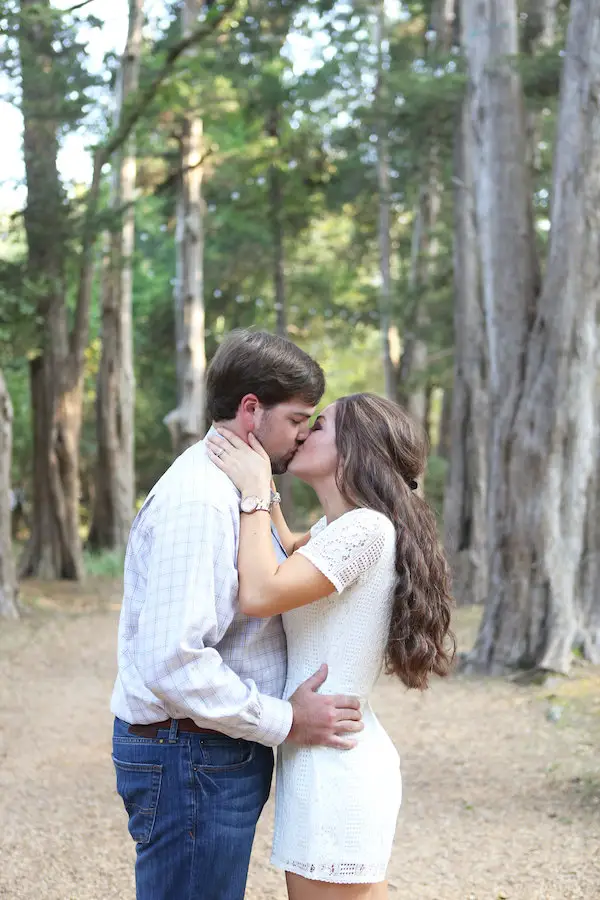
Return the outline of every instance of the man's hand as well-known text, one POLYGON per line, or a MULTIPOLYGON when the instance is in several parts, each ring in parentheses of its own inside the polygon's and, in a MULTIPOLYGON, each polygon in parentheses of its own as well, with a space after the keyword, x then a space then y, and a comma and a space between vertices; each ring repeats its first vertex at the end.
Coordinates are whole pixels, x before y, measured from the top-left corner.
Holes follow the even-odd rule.
POLYGON ((287 740, 302 746, 320 745, 341 749, 351 749, 356 746, 357 741, 348 735, 364 730, 359 699, 349 696, 335 695, 324 695, 316 693, 318 689, 326 680, 328 671, 326 665, 322 665, 316 673, 298 687, 290 699, 293 709, 293 723, 287 740))

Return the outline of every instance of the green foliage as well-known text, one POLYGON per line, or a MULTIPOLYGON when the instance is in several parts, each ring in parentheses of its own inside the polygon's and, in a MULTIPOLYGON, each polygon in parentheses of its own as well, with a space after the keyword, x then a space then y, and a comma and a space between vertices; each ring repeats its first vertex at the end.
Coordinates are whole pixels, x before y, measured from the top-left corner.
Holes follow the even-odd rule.
MULTIPOLYGON (((395 5, 380 72, 374 36, 374 3, 239 2, 235 18, 181 57, 136 126, 139 192, 134 270, 134 330, 136 382, 136 465, 139 495, 143 495, 168 466, 173 454, 163 418, 176 404, 173 295, 175 272, 175 226, 181 117, 191 109, 203 118, 204 142, 206 348, 209 360, 225 332, 237 326, 275 327, 274 229, 282 235, 289 335, 322 362, 329 382, 324 402, 359 390, 383 391, 378 306, 379 281, 377 143, 384 132, 389 140, 393 314, 402 339, 409 330, 428 343, 429 366, 416 380, 438 388, 450 384, 453 360, 453 283, 452 154, 457 111, 465 89, 463 65, 456 47, 443 52, 432 45, 429 27, 432 0, 395 5), (435 246, 426 278, 415 283, 411 266, 415 211, 434 158, 442 202, 430 239, 435 246), (281 209, 274 211, 272 190, 274 174, 281 193, 281 209)), ((110 132, 105 101, 113 86, 119 60, 109 53, 101 76, 91 75, 82 25, 97 27, 99 22, 39 4, 23 16, 14 0, 0 0, 1 60, 16 102, 19 98, 18 28, 31 29, 35 18, 45 36, 52 35, 52 84, 42 83, 64 136, 84 124, 100 140, 110 132)), ((0 224, 5 238, 0 256, 0 365, 4 366, 15 409, 14 481, 26 483, 31 469, 27 358, 37 351, 40 322, 35 314, 37 285, 26 274, 26 248, 21 217, 0 224)), ((535 172, 535 200, 542 251, 546 235, 556 96, 561 65, 562 31, 557 47, 518 56, 529 106, 541 112, 539 152, 535 172)), ((95 388, 100 346, 98 287, 96 283, 86 364, 82 462, 83 500, 88 503, 95 458, 95 388)), ((163 33, 145 38, 140 91, 151 83, 180 34, 179 4, 172 3, 163 33)), ((82 190, 67 190, 67 296, 72 304, 84 207, 82 190)), ((446 463, 433 455, 426 478, 427 495, 441 514, 446 463)), ((293 486, 300 518, 308 522, 315 512, 314 494, 303 485, 293 486)), ((119 218, 107 212, 108 171, 97 228, 113 228, 119 218)))
POLYGON ((119 551, 104 551, 100 553, 92 553, 86 550, 84 553, 84 562, 86 574, 93 577, 122 578, 124 560, 124 554, 119 551))
POLYGON ((441 525, 443 513, 443 506, 445 485, 448 465, 447 461, 441 457, 432 454, 429 458, 425 479, 425 494, 427 501, 433 508, 441 525))

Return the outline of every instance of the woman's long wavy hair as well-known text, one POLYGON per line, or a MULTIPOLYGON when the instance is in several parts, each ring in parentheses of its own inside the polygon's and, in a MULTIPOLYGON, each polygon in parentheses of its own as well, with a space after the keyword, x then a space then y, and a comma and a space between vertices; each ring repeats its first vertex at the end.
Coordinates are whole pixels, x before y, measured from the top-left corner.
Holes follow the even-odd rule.
POLYGON ((450 629, 452 601, 450 570, 438 538, 436 521, 433 511, 416 491, 417 481, 424 472, 428 454, 428 439, 402 408, 393 402, 368 392, 342 398, 336 402, 336 442, 340 463, 337 475, 337 486, 348 503, 355 507, 365 507, 381 512, 391 520, 396 530, 396 583, 385 661, 387 673, 396 675, 410 688, 426 689, 431 673, 441 676, 449 675, 455 651, 454 637, 450 629))

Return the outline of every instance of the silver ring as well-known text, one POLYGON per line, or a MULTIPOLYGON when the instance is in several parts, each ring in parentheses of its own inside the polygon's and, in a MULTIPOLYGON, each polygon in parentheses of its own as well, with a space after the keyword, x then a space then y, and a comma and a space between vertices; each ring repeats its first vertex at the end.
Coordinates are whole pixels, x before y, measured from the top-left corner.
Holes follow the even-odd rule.
POLYGON ((220 458, 223 454, 224 450, 223 449, 219 449, 214 451, 218 458, 220 458))

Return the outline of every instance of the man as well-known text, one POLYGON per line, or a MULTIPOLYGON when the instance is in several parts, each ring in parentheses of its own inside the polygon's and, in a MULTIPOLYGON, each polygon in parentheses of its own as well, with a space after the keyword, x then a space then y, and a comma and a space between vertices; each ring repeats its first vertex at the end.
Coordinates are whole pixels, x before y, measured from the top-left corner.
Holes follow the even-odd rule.
MULTIPOLYGON (((342 734, 358 730, 358 700, 315 693, 326 677, 326 668, 313 675, 288 701, 281 700, 286 678, 286 645, 280 617, 264 620, 246 618, 237 608, 238 577, 236 569, 241 497, 227 477, 209 461, 203 440, 181 455, 154 487, 132 526, 125 563, 124 599, 119 629, 119 669, 111 705, 115 718, 113 753, 118 789, 129 815, 129 832, 137 843, 136 884, 137 900, 242 900, 256 823, 269 793, 273 766, 273 748, 286 740, 306 745, 341 746, 342 734)), ((237 332, 221 343, 207 376, 207 408, 214 424, 224 423, 244 440, 253 431, 270 455, 274 473, 282 473, 309 431, 309 421, 324 390, 324 377, 319 365, 290 341, 262 332, 237 332)), ((286 557, 275 532, 273 536, 279 560, 286 557)))

